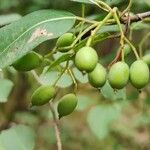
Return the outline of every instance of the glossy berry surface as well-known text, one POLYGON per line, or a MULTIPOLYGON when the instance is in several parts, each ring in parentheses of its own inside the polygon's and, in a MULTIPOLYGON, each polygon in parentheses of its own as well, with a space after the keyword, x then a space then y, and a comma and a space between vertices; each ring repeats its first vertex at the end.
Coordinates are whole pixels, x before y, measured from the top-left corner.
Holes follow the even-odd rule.
POLYGON ((77 100, 78 102, 76 95, 72 93, 68 94, 64 96, 61 98, 59 103, 58 104, 57 110, 59 115, 59 118, 63 118, 61 117, 71 114, 73 112, 77 105, 77 100))
POLYGON ((105 84, 106 80, 106 70, 101 64, 97 64, 93 71, 88 74, 89 83, 94 87, 99 88, 97 87, 101 87, 105 84))
POLYGON ((81 48, 76 54, 75 59, 75 64, 78 69, 82 71, 90 72, 96 67, 98 60, 98 56, 95 50, 91 47, 85 47, 81 48))
MULTIPOLYGON (((58 38, 56 45, 58 48, 66 47, 71 45, 75 39, 75 38, 74 34, 70 33, 66 33, 64 34, 58 38)), ((61 52, 66 52, 70 50, 71 49, 59 49, 61 50, 57 49, 61 52)))
POLYGON ((130 70, 130 81, 133 86, 138 89, 140 89, 144 87, 148 84, 150 75, 149 73, 149 69, 147 64, 142 60, 138 60, 136 61, 131 65, 130 70))
POLYGON ((122 61, 118 62, 112 65, 112 66, 109 71, 108 78, 109 83, 113 88, 117 89, 121 89, 125 87, 128 82, 129 78, 129 69, 128 65, 124 62, 120 62, 122 61))
POLYGON ((47 103, 55 96, 56 92, 55 88, 51 86, 47 85, 43 85, 39 87, 33 94, 31 100, 32 106, 39 106, 43 105, 47 103))

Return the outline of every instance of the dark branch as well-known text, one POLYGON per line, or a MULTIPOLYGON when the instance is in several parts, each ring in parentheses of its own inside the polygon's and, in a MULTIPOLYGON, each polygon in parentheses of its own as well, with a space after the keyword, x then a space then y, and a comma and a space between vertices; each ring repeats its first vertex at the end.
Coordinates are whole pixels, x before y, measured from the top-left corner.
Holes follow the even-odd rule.
POLYGON ((143 20, 145 18, 146 18, 150 17, 150 11, 146 12, 133 15, 128 17, 129 16, 124 16, 121 18, 121 22, 125 24, 127 23, 129 18, 130 18, 130 22, 135 22, 143 20))

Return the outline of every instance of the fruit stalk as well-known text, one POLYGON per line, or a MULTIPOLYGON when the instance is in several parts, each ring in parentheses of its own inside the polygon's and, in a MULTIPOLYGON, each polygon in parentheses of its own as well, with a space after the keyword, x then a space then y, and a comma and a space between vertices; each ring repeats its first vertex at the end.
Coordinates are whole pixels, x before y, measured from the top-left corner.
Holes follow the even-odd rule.
POLYGON ((117 14, 117 10, 116 6, 113 10, 113 16, 117 23, 120 31, 121 37, 120 38, 121 50, 120 48, 121 52, 122 61, 124 61, 124 36, 125 38, 124 34, 121 24, 119 18, 117 14))
POLYGON ((77 82, 75 78, 74 74, 71 69, 68 68, 68 72, 74 84, 74 90, 75 94, 78 88, 77 82))
POLYGON ((140 59, 140 58, 135 47, 133 45, 125 36, 124 38, 125 40, 128 45, 130 46, 134 53, 137 60, 140 59))
POLYGON ((107 16, 102 20, 104 21, 99 22, 99 23, 96 28, 92 31, 91 30, 91 35, 88 40, 86 46, 90 46, 94 37, 98 31, 101 27, 102 26, 103 26, 112 15, 112 11, 110 11, 107 16))

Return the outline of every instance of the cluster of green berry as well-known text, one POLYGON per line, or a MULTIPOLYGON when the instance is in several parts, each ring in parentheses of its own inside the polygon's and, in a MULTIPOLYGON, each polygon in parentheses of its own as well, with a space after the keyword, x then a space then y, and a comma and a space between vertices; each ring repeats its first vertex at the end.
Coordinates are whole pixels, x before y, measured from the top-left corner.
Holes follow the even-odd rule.
POLYGON ((113 89, 120 89, 124 88, 127 84, 130 79, 131 84, 135 87, 135 88, 140 89, 147 85, 149 81, 150 74, 149 72, 149 68, 146 62, 143 61, 145 60, 139 60, 135 61, 130 67, 125 63, 126 62, 120 61, 112 65, 108 73, 108 76, 107 75, 106 70, 100 63, 96 63, 98 62, 98 57, 94 49, 90 47, 82 47, 77 53, 75 57, 75 64, 78 69, 82 71, 86 71, 88 73, 89 83, 93 86, 97 88, 98 88, 102 87, 105 83, 108 77, 108 80, 113 89))
MULTIPOLYGON (((131 84, 135 87, 135 88, 140 89, 147 85, 148 84, 150 75, 149 70, 148 64, 146 64, 150 62, 150 55, 147 55, 143 57, 143 59, 135 61, 130 67, 125 62, 121 61, 117 62, 118 63, 113 64, 109 71, 108 76, 107 75, 106 69, 99 63, 98 62, 98 56, 96 52, 92 47, 86 46, 80 49, 79 49, 75 56, 74 63, 75 61, 75 66, 81 71, 87 72, 88 74, 89 83, 94 87, 99 88, 103 86, 106 83, 107 77, 110 84, 114 89, 120 89, 124 88, 127 84, 130 79, 131 84)), ((73 34, 69 33, 67 33, 58 39, 57 43, 57 47, 68 46, 73 42, 74 38, 73 34)), ((65 50, 61 52, 66 52, 66 50, 65 50)))
MULTIPOLYGON (((129 81, 130 81, 133 86, 138 89, 141 89, 147 85, 149 81, 150 75, 149 64, 150 66, 150 54, 145 55, 142 59, 137 60, 131 64, 129 68, 128 64, 123 61, 116 62, 116 63, 112 65, 107 75, 107 72, 105 68, 102 64, 98 63, 98 57, 97 53, 92 47, 86 46, 80 49, 76 52, 74 54, 74 63, 75 65, 80 71, 88 73, 88 76, 89 82, 93 87, 97 88, 101 88, 106 83, 107 79, 112 88, 117 89, 121 89, 125 87, 129 81)), ((16 70, 21 71, 29 71, 36 68, 41 64, 43 60, 42 56, 34 52, 29 52, 28 54, 24 56, 13 64, 13 66, 16 70)), ((39 106, 43 105, 47 103, 55 97, 56 93, 56 89, 52 86, 43 85, 40 87, 33 93, 32 98, 32 106, 39 106)), ((72 94, 68 94, 62 97, 59 102, 58 105, 57 109, 59 114, 59 118, 70 114, 74 110, 77 105, 77 98, 76 96, 73 92, 72 94)), ((65 33, 65 34, 58 38, 56 45, 57 50, 63 53, 70 51, 69 47, 74 41, 76 37, 71 33, 65 33)), ((128 49, 126 52, 125 50, 125 55, 129 53, 128 49)))
MULTIPOLYGON (((56 90, 55 87, 47 85, 43 85, 39 87, 33 94, 31 100, 32 106, 39 106, 43 105, 47 103, 54 98, 56 94, 56 90)), ((57 109, 59 115, 59 119, 63 117, 64 116, 71 114, 73 112, 77 105, 77 100, 78 102, 76 95, 73 93, 72 93, 64 95, 62 98, 61 97, 58 104, 57 109)))

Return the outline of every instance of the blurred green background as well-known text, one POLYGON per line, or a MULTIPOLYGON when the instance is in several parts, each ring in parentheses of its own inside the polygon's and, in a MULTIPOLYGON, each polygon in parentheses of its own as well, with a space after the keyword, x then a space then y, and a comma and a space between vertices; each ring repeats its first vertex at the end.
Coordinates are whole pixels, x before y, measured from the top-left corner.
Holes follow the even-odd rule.
MULTIPOLYGON (((61 136, 64 150, 150 150, 150 85, 144 88, 140 93, 129 84, 126 89, 116 92, 107 85, 101 90, 101 92, 91 87, 87 82, 87 77, 82 75, 78 70, 74 69, 74 72, 79 83, 78 96, 79 102, 76 111, 69 116, 63 118, 60 122, 61 136)), ((2 131, 16 124, 20 124, 27 125, 32 130, 35 140, 35 150, 56 150, 56 141, 53 127, 53 123, 51 113, 47 105, 41 107, 29 109, 30 97, 37 85, 32 76, 28 73, 19 73, 10 67, 5 70, 5 76, 13 81, 14 85, 13 89, 6 103, 0 103, 0 130, 2 131)), ((8 23, 18 19, 27 14, 40 9, 49 9, 66 10, 71 12, 76 15, 81 15, 81 3, 78 3, 67 0, 0 0, 0 25, 1 27, 8 23), (8 19, 3 15, 7 15, 8 19)), ((98 44, 95 47, 104 65, 108 65, 113 59, 119 44, 119 40, 113 39, 115 40, 108 40, 98 44)), ((150 25, 148 21, 145 23, 134 23, 132 26, 132 40, 136 47, 143 38, 146 33, 150 32, 150 25)), ((131 11, 135 13, 145 12, 150 10, 150 0, 134 0, 131 11)), ((96 7, 92 5, 86 5, 85 10, 86 17, 97 18, 102 18, 105 14, 96 7)), ((72 90, 70 80, 67 76, 64 76, 62 80, 62 89, 60 90, 56 99, 56 105, 58 98, 72 90)), ((49 41, 43 43, 36 48, 36 51, 43 55, 49 51, 55 44, 55 40, 49 41)), ((128 0, 107 0, 106 2, 112 6, 117 6, 120 10, 124 10, 128 3, 128 0)), ((46 82, 51 82, 55 77, 55 73, 40 78, 46 82)), ((149 39, 143 44, 144 53, 147 53, 150 49, 149 39)), ((129 64, 134 61, 133 54, 129 54, 126 60, 129 64)), ((7 140, 11 141, 13 137, 8 134, 7 140)), ((0 144, 3 137, 1 134, 0 139, 0 144)), ((25 136, 22 130, 19 133, 25 136)), ((13 85, 8 84, 7 88, 13 85)), ((0 82, 1 86, 4 84, 0 82)))

